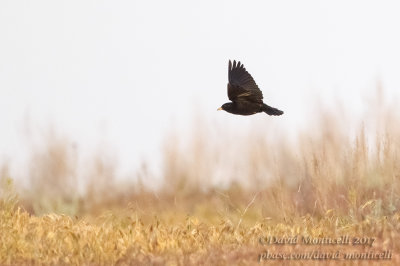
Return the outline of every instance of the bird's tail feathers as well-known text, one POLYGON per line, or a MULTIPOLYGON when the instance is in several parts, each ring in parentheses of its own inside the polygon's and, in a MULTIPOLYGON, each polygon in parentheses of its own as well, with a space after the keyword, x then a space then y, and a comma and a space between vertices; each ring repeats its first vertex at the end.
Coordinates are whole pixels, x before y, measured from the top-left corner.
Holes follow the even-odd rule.
POLYGON ((263 104, 263 109, 261 110, 269 115, 279 116, 283 114, 284 112, 276 108, 269 106, 265 104, 263 104))

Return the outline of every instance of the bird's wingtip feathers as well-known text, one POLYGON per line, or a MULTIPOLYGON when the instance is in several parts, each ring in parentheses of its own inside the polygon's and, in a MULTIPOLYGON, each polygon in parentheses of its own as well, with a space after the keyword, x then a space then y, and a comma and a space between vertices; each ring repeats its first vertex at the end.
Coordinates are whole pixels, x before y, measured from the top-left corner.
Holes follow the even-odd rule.
POLYGON ((244 68, 244 65, 239 61, 233 60, 233 64, 232 62, 229 58, 229 64, 228 62, 229 70, 232 70, 236 68, 244 68))

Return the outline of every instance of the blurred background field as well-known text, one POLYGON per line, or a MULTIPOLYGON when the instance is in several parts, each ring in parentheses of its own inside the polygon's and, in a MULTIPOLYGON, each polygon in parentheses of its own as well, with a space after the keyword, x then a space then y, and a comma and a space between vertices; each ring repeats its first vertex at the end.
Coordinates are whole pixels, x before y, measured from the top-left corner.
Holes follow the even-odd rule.
MULTIPOLYGON (((398 261, 400 220, 399 206, 400 200, 399 168, 400 136, 399 117, 394 106, 380 102, 382 91, 378 88, 375 100, 362 120, 343 119, 344 109, 324 110, 321 106, 311 119, 308 130, 290 135, 282 132, 265 116, 265 124, 256 124, 244 132, 207 123, 197 116, 189 137, 183 138, 175 131, 166 136, 162 152, 162 176, 154 177, 144 163, 130 180, 116 177, 115 160, 106 154, 97 154, 84 170, 77 167, 78 155, 67 139, 49 130, 45 146, 33 151, 30 158, 29 176, 21 182, 14 181, 4 162, 1 172, 1 191, 0 260, 2 264, 25 263, 78 263, 101 264, 117 263, 178 264, 226 264, 235 262, 254 264, 265 247, 259 244, 259 237, 305 235, 320 237, 332 237, 344 235, 376 237, 375 250, 391 250, 394 254, 391 263, 398 261)), ((289 246, 272 246, 274 251, 291 251, 289 246)), ((368 250, 367 247, 350 247, 346 250, 368 250)), ((309 247, 295 249, 304 251, 309 247)))

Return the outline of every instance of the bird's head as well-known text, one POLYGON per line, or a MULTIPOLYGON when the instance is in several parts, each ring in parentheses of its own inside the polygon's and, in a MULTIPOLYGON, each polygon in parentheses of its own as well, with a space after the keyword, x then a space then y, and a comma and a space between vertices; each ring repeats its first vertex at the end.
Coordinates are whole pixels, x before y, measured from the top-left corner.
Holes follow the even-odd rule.
POLYGON ((232 107, 233 103, 226 103, 224 104, 216 110, 219 110, 217 111, 221 110, 228 111, 232 109, 232 107))

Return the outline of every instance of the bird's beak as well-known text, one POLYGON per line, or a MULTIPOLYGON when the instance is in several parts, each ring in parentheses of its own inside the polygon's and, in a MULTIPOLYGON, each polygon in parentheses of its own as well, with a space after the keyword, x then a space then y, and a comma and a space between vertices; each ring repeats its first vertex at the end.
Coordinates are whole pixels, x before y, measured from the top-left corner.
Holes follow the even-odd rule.
POLYGON ((223 110, 222 107, 220 107, 216 110, 218 111, 223 110))

